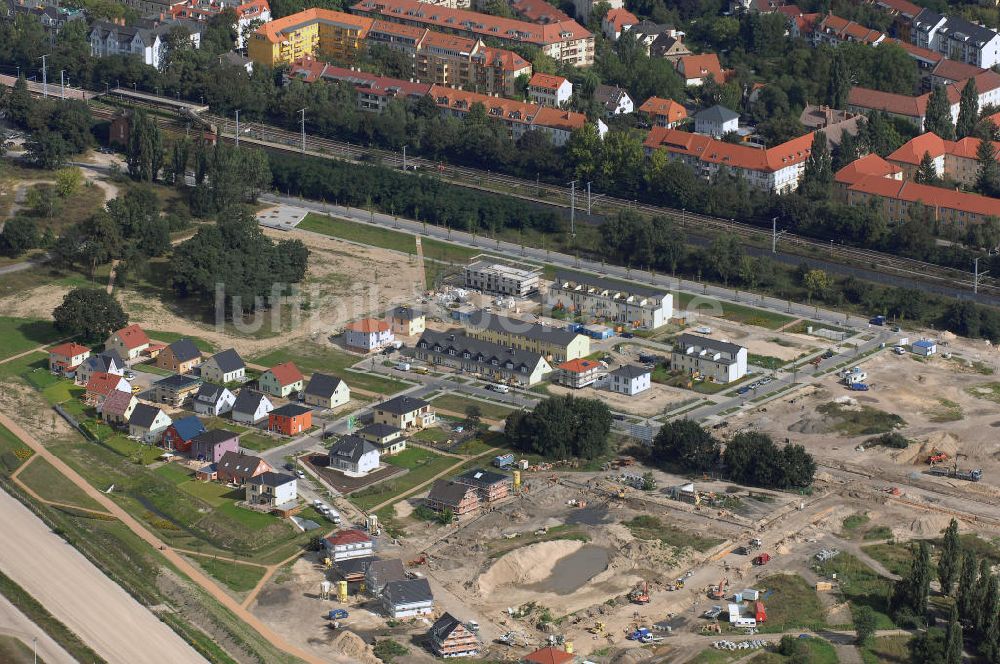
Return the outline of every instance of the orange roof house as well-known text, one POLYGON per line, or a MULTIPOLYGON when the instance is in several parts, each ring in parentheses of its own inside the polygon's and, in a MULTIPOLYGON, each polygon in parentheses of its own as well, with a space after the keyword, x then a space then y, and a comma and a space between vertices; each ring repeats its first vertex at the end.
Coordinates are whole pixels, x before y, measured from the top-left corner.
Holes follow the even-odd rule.
POLYGON ((135 360, 140 354, 148 349, 150 345, 150 339, 140 326, 136 324, 132 324, 113 333, 105 343, 106 350, 116 350, 125 361, 135 360))
POLYGON ((601 375, 606 372, 605 366, 598 361, 581 358, 577 358, 562 363, 557 367, 559 371, 558 379, 561 384, 578 389, 595 383, 601 375))
POLYGON ((275 366, 264 372, 258 380, 258 385, 261 391, 276 397, 287 397, 293 392, 302 391, 304 384, 304 376, 293 362, 287 362, 275 366))
MULTIPOLYGON (((929 156, 938 176, 950 179, 965 185, 973 185, 978 177, 978 163, 977 154, 981 142, 979 138, 968 137, 954 141, 943 139, 931 132, 913 138, 887 157, 888 161, 900 167, 907 179, 913 179, 925 155, 929 156)), ((993 142, 994 148, 1000 152, 1000 142, 993 142)))
POLYGON ((55 346, 49 349, 49 365, 50 371, 61 373, 71 373, 90 356, 91 349, 85 346, 72 342, 67 342, 55 346))
POLYGON ((92 405, 95 405, 101 402, 107 397, 115 391, 119 390, 131 393, 131 386, 122 376, 103 372, 96 372, 91 377, 85 388, 84 401, 92 405))
POLYGON ((679 58, 677 62, 677 71, 684 78, 687 85, 699 86, 711 75, 718 84, 724 84, 731 70, 723 70, 717 55, 712 53, 697 55, 690 55, 679 58))
POLYGON ((684 120, 687 119, 688 115, 685 107, 679 103, 673 100, 660 98, 655 96, 646 100, 638 109, 639 112, 646 114, 651 125, 655 126, 672 128, 684 120))
POLYGON ((553 647, 545 647, 528 654, 523 657, 524 663, 537 664, 569 664, 574 660, 574 656, 564 650, 553 647))
POLYGON ((602 21, 602 30, 606 37, 611 40, 617 40, 620 36, 626 27, 638 24, 640 20, 632 13, 623 7, 609 10, 602 21))

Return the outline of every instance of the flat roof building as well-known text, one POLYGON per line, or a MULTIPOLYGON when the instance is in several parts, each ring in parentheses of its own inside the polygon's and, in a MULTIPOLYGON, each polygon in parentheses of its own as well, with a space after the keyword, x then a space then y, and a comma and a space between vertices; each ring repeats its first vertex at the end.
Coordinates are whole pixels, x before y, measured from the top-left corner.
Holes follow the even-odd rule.
POLYGON ((490 261, 480 260, 472 263, 465 268, 464 274, 466 287, 475 289, 494 294, 520 296, 525 296, 537 290, 539 285, 540 269, 524 269, 490 261))

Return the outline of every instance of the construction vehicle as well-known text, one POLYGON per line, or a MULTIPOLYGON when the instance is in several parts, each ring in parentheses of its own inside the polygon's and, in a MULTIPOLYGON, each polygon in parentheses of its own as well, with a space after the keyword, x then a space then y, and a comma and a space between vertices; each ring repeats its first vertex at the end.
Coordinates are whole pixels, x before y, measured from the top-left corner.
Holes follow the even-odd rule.
POLYGON ((728 578, 722 578, 717 586, 713 586, 709 596, 712 599, 720 599, 724 598, 729 586, 729 582, 728 578))
POLYGON ((643 581, 641 585, 636 587, 629 595, 629 600, 633 603, 642 605, 650 603, 650 597, 648 591, 648 581, 643 581))
POLYGON ((630 632, 625 636, 629 640, 640 641, 645 638, 652 636, 651 632, 648 628, 644 627, 640 627, 630 632))
POLYGON ((926 462, 931 465, 943 462, 949 459, 949 455, 936 449, 934 449, 927 458, 926 462))
POLYGON ((598 621, 591 627, 586 630, 589 632, 597 636, 603 636, 606 632, 606 626, 604 622, 598 621))
POLYGON ((328 620, 341 620, 350 617, 347 611, 343 609, 331 609, 328 614, 328 620))
POLYGON ((753 564, 757 566, 762 566, 767 564, 771 560, 771 556, 767 553, 763 553, 753 559, 753 564))
POLYGON ((982 478, 982 470, 978 469, 963 471, 959 470, 956 461, 955 465, 951 468, 940 466, 934 466, 927 471, 929 475, 940 476, 974 482, 979 482, 982 478))
POLYGON ((702 632, 707 633, 721 633, 721 626, 718 622, 714 622, 703 626, 701 629, 702 632))
POLYGON ((869 391, 871 387, 867 384, 862 382, 856 382, 848 384, 849 390, 854 391, 869 391))
POLYGON ((407 566, 414 567, 423 565, 427 563, 427 557, 426 553, 421 553, 418 557, 407 562, 407 566))
POLYGON ((510 631, 498 637, 497 641, 503 644, 511 646, 527 647, 528 643, 527 638, 521 633, 514 631, 510 631))
POLYGON ((716 619, 723 611, 723 607, 719 605, 715 605, 710 609, 706 610, 701 616, 710 619, 716 619))

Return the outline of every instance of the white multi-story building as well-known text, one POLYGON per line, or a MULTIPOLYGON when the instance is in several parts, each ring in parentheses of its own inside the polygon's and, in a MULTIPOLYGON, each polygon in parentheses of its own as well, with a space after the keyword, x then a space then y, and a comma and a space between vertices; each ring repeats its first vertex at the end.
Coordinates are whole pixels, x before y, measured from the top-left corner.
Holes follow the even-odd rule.
POLYGON ((708 135, 716 138, 720 138, 729 132, 737 132, 739 128, 739 114, 719 104, 695 114, 695 129, 696 133, 708 135))
POLYGON ((747 348, 729 342, 721 341, 690 334, 682 334, 676 339, 671 355, 671 367, 675 370, 681 370, 692 375, 696 374, 722 384, 738 380, 747 374, 747 348))
POLYGON ((250 504, 275 508, 281 506, 291 506, 297 499, 297 482, 295 476, 272 472, 265 472, 250 479, 246 485, 246 501, 250 504))
POLYGON ((562 76, 547 74, 539 72, 534 74, 528 82, 528 96, 532 101, 549 107, 562 108, 569 102, 573 93, 573 87, 571 82, 562 76))
POLYGON ((984 68, 990 68, 1000 63, 1000 34, 989 28, 976 24, 957 16, 947 17, 925 8, 914 18, 910 35, 911 41, 917 46, 938 52, 947 58, 984 68))
POLYGON ((512 296, 526 296, 538 289, 540 271, 536 269, 525 269, 487 261, 477 261, 465 267, 464 276, 465 287, 493 294, 512 296))
POLYGON ((116 55, 134 55, 140 57, 143 63, 160 69, 164 66, 167 48, 165 38, 174 27, 179 26, 188 29, 190 42, 194 48, 199 48, 202 27, 194 25, 189 22, 175 21, 158 22, 142 20, 134 25, 125 26, 103 21, 96 21, 92 26, 90 34, 91 57, 106 57, 116 55))
POLYGON ((651 371, 643 367, 632 365, 624 365, 610 372, 607 381, 607 387, 611 391, 631 396, 649 389, 651 385, 651 371))
POLYGON ((334 533, 326 537, 323 541, 324 548, 331 553, 331 557, 334 562, 356 558, 369 557, 373 555, 373 542, 367 533, 354 529, 346 529, 334 533))
POLYGON ((610 322, 629 325, 643 329, 654 329, 666 324, 673 314, 672 295, 668 292, 639 285, 604 279, 583 274, 559 273, 549 288, 547 298, 547 305, 552 308, 559 308, 591 318, 600 318, 610 322))

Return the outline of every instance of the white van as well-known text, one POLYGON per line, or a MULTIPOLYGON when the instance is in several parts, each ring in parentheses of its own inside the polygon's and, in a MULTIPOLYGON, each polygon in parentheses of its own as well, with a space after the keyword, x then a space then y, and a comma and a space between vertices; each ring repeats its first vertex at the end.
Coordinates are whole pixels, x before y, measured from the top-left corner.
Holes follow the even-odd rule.
POLYGON ((498 393, 504 394, 509 393, 510 389, 509 386, 501 384, 492 384, 487 388, 498 393))

